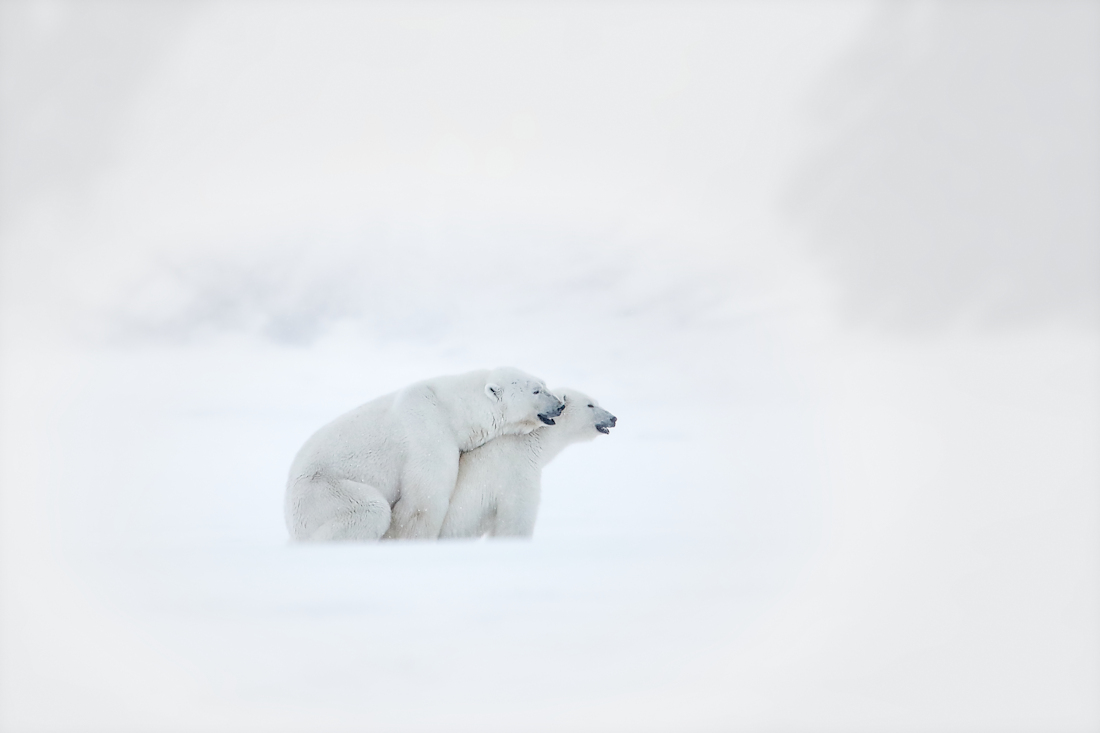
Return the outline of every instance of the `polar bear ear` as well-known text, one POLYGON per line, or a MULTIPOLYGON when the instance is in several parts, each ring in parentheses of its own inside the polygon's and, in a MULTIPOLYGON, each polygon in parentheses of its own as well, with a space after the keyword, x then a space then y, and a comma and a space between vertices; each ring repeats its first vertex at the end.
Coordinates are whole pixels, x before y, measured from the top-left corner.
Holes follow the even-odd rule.
POLYGON ((485 391, 486 395, 491 399, 498 401, 502 400, 502 391, 500 386, 493 383, 486 384, 485 391))

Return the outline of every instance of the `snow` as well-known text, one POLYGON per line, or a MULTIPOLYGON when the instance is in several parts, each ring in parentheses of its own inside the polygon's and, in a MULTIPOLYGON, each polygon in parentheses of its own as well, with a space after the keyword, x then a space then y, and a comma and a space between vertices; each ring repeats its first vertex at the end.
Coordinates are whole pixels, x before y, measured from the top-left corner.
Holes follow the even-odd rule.
MULTIPOLYGON (((3 215, 0 227, 0 728, 13 731, 844 730, 1093 730, 1100 721, 1100 353, 1091 270, 1097 196, 1026 207, 1035 188, 980 164, 988 149, 932 138, 938 167, 956 163, 982 183, 969 194, 978 214, 919 214, 939 189, 896 176, 923 167, 922 146, 877 149, 880 139, 906 140, 913 99, 941 120, 970 103, 987 125, 1012 85, 965 102, 937 97, 945 68, 969 70, 959 80, 1006 73, 956 55, 978 12, 992 12, 987 53, 1002 59, 1012 33, 1065 51, 1043 72, 1070 90, 1090 89, 1075 60, 1100 48, 1073 10, 1003 12, 928 6, 915 18, 858 4, 612 5, 149 5, 26 3, 0 8, 3 215), (547 468, 534 540, 304 546, 288 543, 281 513, 285 474, 295 450, 321 423, 373 397, 426 376, 508 364, 591 394, 620 419, 612 434, 568 449, 547 468), (859 79, 859 58, 901 49, 890 87, 842 135, 821 134, 806 101, 859 79), (828 169, 812 151, 850 151, 864 139, 873 148, 801 208, 790 192, 828 169), (1005 258, 973 232, 1010 231, 1026 217, 1005 258), (1063 220, 1058 240, 1036 246, 1032 225, 1043 218, 1063 220), (946 232, 952 246, 911 249, 946 232), (879 43, 910 32, 926 45, 879 43), (885 212, 860 211, 870 190, 885 212)), ((1097 124, 1063 134, 1052 156, 1002 153, 1039 174, 1096 186, 1069 152, 1095 148, 1097 124)), ((1018 114, 1007 128, 1010 139, 1048 138, 1058 118, 1018 114)), ((1032 78, 1017 95, 1025 101, 1050 90, 1032 78)))

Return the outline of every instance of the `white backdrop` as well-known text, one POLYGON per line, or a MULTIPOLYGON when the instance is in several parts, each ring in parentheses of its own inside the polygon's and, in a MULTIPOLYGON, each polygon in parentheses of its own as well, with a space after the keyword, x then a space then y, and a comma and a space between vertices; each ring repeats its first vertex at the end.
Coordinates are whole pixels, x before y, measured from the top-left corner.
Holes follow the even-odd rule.
POLYGON ((1094 730, 1100 720, 1100 389, 1100 211, 1100 14, 1095 3, 858 4, 854 3, 219 3, 9 2, 0 6, 0 726, 6 731, 680 730, 1094 730), (292 547, 282 524, 282 487, 293 452, 320 424, 368 399, 426 376, 508 364, 592 394, 620 418, 611 435, 569 450, 545 471, 543 507, 534 540, 292 547))

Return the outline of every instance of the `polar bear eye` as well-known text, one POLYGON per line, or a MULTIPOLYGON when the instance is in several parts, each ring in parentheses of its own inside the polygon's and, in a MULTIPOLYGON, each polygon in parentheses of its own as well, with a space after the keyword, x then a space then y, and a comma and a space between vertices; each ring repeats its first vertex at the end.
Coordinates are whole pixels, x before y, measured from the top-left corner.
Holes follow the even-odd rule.
POLYGON ((590 408, 594 408, 594 406, 595 405, 591 404, 586 405, 590 408))
POLYGON ((534 389, 534 394, 536 394, 536 395, 540 393, 540 390, 536 389, 535 391, 534 389))

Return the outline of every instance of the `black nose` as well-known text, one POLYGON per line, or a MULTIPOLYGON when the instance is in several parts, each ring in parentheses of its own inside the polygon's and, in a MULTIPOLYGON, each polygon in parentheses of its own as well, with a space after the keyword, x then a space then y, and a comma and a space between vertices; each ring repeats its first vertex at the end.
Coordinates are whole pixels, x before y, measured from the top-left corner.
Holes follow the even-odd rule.
POLYGON ((615 426, 617 422, 617 418, 616 417, 612 415, 610 418, 610 422, 612 426, 615 426))

